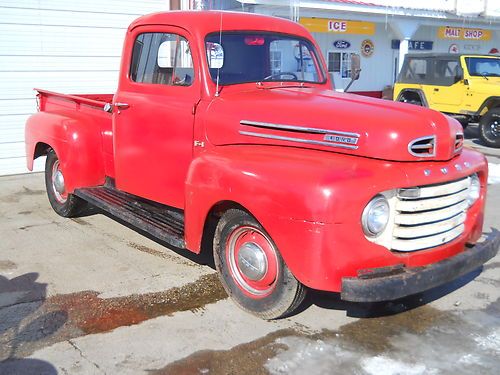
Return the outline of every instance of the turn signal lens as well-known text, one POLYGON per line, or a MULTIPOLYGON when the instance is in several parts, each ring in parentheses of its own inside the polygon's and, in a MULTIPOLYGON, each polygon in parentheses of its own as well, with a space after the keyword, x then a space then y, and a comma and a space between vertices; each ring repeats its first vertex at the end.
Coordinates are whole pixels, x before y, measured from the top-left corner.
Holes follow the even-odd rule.
POLYGON ((470 178, 471 178, 471 183, 469 189, 469 194, 467 200, 468 205, 469 207, 473 205, 477 200, 480 196, 480 193, 481 189, 480 182, 478 177, 477 174, 473 174, 470 178))

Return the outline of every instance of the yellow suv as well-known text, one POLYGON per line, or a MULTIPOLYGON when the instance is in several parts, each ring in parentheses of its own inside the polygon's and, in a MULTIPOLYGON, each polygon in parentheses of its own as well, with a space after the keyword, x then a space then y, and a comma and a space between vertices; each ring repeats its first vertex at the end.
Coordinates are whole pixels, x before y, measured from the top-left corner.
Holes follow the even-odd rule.
POLYGON ((397 81, 394 88, 394 97, 396 101, 405 102, 431 108, 447 114, 461 122, 464 127, 470 122, 479 120, 480 128, 480 136, 484 143, 491 147, 500 147, 500 57, 490 55, 426 54, 407 55, 397 81))

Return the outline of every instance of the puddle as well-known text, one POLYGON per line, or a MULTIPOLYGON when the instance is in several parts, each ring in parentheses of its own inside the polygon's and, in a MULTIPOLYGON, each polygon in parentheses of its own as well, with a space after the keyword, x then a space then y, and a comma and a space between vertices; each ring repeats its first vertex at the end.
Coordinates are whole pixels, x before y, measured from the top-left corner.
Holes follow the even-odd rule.
POLYGON ((154 375, 185 374, 306 374, 310 375, 332 373, 332 369, 342 369, 341 373, 370 374, 446 374, 467 373, 496 374, 500 364, 500 302, 496 301, 483 310, 463 311, 461 315, 439 310, 427 305, 395 315, 361 319, 343 326, 338 330, 325 330, 313 333, 290 329, 277 331, 254 341, 236 346, 228 350, 210 351, 200 351, 150 373, 154 375))
POLYGON ((200 277, 197 281, 178 288, 173 288, 163 292, 159 292, 106 299, 99 298, 97 292, 82 292, 56 296, 48 298, 45 302, 61 310, 68 312, 70 322, 82 330, 84 334, 99 333, 106 332, 122 326, 127 326, 140 323, 146 320, 165 315, 170 315, 176 312, 201 309, 206 305, 228 298, 215 273, 200 277))
MULTIPOLYGON (((42 301, 37 302, 26 316, 25 324, 29 326, 32 322, 45 321, 44 316, 64 316, 65 320, 58 330, 54 330, 50 335, 39 337, 32 341, 23 339, 23 345, 18 347, 15 353, 17 357, 30 355, 34 351, 42 347, 88 334, 107 332, 119 327, 132 325, 161 316, 170 315, 182 311, 198 311, 207 305, 228 297, 218 279, 216 273, 201 276, 198 280, 180 287, 172 288, 166 291, 112 298, 100 298, 97 292, 89 291, 52 296, 42 301)), ((24 310, 30 309, 31 303, 24 303, 11 306, 7 309, 0 309, 0 321, 12 320, 24 310)), ((3 352, 9 351, 8 345, 16 340, 8 328, 0 330, 0 361, 3 352)), ((41 325, 47 330, 47 324, 41 325)))
POLYGON ((197 352, 187 358, 174 362, 159 370, 149 371, 150 375, 181 375, 204 374, 227 374, 250 375, 261 375, 268 374, 267 370, 264 366, 268 359, 287 349, 288 346, 275 342, 281 338, 298 334, 293 329, 285 329, 274 332, 254 341, 236 346, 228 350, 210 351, 211 350, 197 352))

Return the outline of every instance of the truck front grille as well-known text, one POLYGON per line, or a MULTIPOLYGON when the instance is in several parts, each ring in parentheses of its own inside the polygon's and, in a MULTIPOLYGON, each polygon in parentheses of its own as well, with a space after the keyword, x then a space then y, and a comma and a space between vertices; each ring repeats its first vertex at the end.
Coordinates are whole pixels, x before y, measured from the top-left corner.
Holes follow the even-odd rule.
POLYGON ((394 225, 391 244, 392 251, 412 251, 430 248, 449 242, 461 235, 464 231, 464 224, 468 207, 467 200, 471 178, 469 177, 460 180, 442 184, 406 189, 400 189, 396 197, 394 225))

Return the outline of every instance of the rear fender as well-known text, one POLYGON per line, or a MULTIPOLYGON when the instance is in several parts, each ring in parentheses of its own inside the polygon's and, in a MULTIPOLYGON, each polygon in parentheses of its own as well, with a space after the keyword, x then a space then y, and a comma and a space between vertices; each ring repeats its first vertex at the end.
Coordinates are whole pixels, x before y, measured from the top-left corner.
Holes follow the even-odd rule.
POLYGON ((424 90, 416 89, 403 89, 399 94, 397 97, 396 101, 401 102, 404 95, 407 94, 414 94, 418 96, 421 102, 424 107, 429 107, 429 105, 424 92, 422 91, 424 90))
POLYGON ((39 112, 29 117, 26 124, 25 134, 27 161, 28 170, 33 170, 33 160, 40 155, 35 155, 36 146, 40 144, 46 144, 56 152, 61 164, 61 169, 65 177, 66 190, 71 194, 76 188, 103 184, 105 180, 105 174, 103 162, 103 152, 99 125, 89 115, 81 114, 65 113, 61 111, 61 113, 51 112, 39 112))

